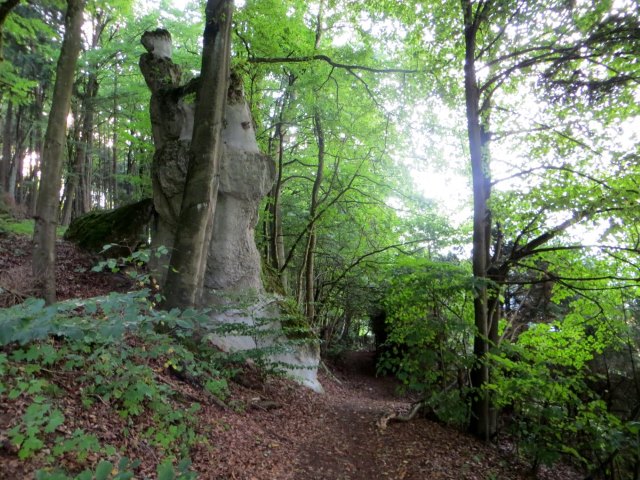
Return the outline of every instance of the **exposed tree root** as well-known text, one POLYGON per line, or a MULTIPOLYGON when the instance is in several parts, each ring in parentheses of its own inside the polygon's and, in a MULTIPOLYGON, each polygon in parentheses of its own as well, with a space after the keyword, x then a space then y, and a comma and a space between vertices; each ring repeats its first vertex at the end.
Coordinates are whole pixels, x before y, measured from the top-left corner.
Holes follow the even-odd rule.
POLYGON ((424 406, 424 400, 420 400, 412 404, 411 410, 406 414, 402 414, 399 412, 394 412, 387 414, 383 415, 380 419, 376 421, 376 425, 382 433, 387 429, 388 423, 393 421, 400 422, 406 422, 411 421, 424 406))
POLYGON ((14 306, 21 303, 25 301, 28 295, 8 288, 4 286, 0 286, 0 308, 6 308, 14 306))
POLYGON ((324 362, 325 361, 320 361, 320 367, 324 370, 326 374, 334 380, 337 384, 342 385, 342 381, 339 380, 327 366, 324 362))

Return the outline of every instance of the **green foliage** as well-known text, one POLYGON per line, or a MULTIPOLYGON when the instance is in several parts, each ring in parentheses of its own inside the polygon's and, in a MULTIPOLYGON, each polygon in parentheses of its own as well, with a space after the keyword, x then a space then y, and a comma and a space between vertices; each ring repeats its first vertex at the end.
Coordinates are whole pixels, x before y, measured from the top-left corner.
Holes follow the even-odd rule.
POLYGON ((315 340, 317 337, 311 328, 308 321, 301 312, 296 302, 290 298, 286 298, 278 302, 278 307, 281 314, 280 319, 282 330, 286 337, 293 340, 299 339, 315 340))
POLYGON ((101 253, 109 252, 110 254, 124 251, 128 251, 128 255, 117 258, 107 258, 106 260, 98 262, 91 270, 95 272, 109 271, 113 273, 124 271, 135 283, 138 288, 149 288, 152 292, 151 298, 156 305, 162 301, 163 297, 159 290, 157 283, 150 273, 148 266, 151 261, 167 256, 169 252, 167 248, 163 246, 159 246, 155 248, 142 248, 132 251, 130 246, 126 245, 112 244, 107 244, 102 247, 101 253))
MULTIPOLYGON (((41 470, 36 473, 36 480, 129 480, 135 478, 134 470, 140 465, 140 461, 132 461, 125 457, 122 457, 117 464, 104 460, 98 463, 95 470, 86 470, 76 476, 69 476, 65 473, 61 471, 54 471, 50 472, 41 470)), ((188 459, 184 459, 174 466, 172 461, 167 459, 157 466, 156 474, 158 480, 194 480, 198 477, 195 472, 190 471, 190 467, 191 463, 188 459)))
POLYGON ((513 419, 507 427, 515 437, 521 452, 536 466, 540 464, 551 465, 563 457, 569 456, 589 470, 595 471, 601 468, 603 459, 617 458, 618 462, 626 462, 634 457, 638 442, 637 434, 632 433, 634 422, 625 422, 611 412, 599 393, 590 387, 593 383, 592 361, 606 349, 617 346, 627 325, 598 317, 585 317, 589 310, 584 301, 579 300, 572 303, 572 312, 558 322, 531 324, 515 343, 504 343, 488 357, 493 367, 493 382, 486 387, 495 397, 497 405, 510 411, 513 419))
MULTIPOLYGON (((6 353, 0 354, 0 395, 10 402, 27 403, 24 413, 8 430, 9 441, 16 446, 20 459, 27 459, 48 446, 51 452, 46 457, 52 466, 63 455, 73 454, 81 464, 87 461, 88 453, 113 456, 113 447, 101 445, 97 438, 80 430, 57 436, 58 428, 67 422, 59 406, 60 389, 48 380, 52 372, 73 379, 73 390, 80 392, 82 404, 90 410, 97 400, 115 410, 124 421, 146 413, 154 419, 152 426, 138 433, 164 458, 187 457, 191 446, 206 443, 196 432, 199 404, 193 403, 184 409, 175 405, 181 395, 159 378, 158 371, 180 371, 221 399, 227 395, 226 377, 234 372, 225 368, 227 360, 219 351, 196 339, 197 321, 205 318, 196 312, 153 312, 142 291, 126 295, 113 295, 99 300, 75 302, 46 307, 39 301, 30 301, 10 309, 1 310, 2 343, 6 353)), ((159 478, 196 478, 188 470, 188 464, 182 463, 175 470, 167 460, 158 467, 159 478)), ((96 478, 132 478, 129 468, 108 469, 103 461, 95 472, 96 478)), ((67 477, 58 472, 41 473, 39 478, 93 478, 87 470, 77 477, 67 477)))
POLYGON ((43 403, 44 398, 37 396, 34 400, 27 408, 24 415, 22 416, 21 423, 8 431, 8 435, 11 442, 19 448, 19 458, 24 460, 43 447, 44 443, 40 437, 44 434, 53 433, 57 427, 64 423, 64 417, 61 411, 57 409, 52 409, 51 404, 43 403))
POLYGON ((473 334, 471 277, 464 266, 442 261, 438 262, 425 259, 406 260, 397 273, 383 302, 387 316, 388 338, 378 367, 381 372, 393 372, 407 388, 423 395, 425 404, 432 408, 438 417, 447 422, 462 425, 466 422, 465 392, 460 390, 459 379, 466 376, 472 361, 468 349, 473 334))
MULTIPOLYGON (((34 228, 34 221, 30 219, 18 220, 3 216, 0 212, 0 233, 11 233, 19 235, 33 236, 34 228)), ((67 229, 65 226, 59 226, 55 228, 57 237, 63 237, 67 229)))
MULTIPOLYGON (((156 311, 147 289, 129 293, 45 306, 43 301, 32 299, 9 309, 0 309, 0 342, 6 353, 0 354, 0 395, 11 402, 28 403, 23 416, 15 421, 8 433, 9 439, 17 448, 21 459, 26 459, 49 447, 45 462, 54 466, 56 460, 71 453, 81 465, 92 455, 111 457, 115 452, 112 446, 103 446, 96 437, 79 430, 61 435, 53 434, 66 422, 59 407, 59 397, 65 393, 55 384, 49 381, 50 375, 72 376, 74 386, 67 389, 79 392, 83 407, 90 410, 98 401, 115 411, 122 421, 132 426, 143 413, 153 422, 138 433, 163 459, 186 458, 193 446, 206 444, 208 440, 198 433, 200 404, 191 402, 188 407, 181 407, 182 394, 160 378, 161 374, 170 374, 199 388, 221 401, 228 396, 228 378, 235 373, 236 364, 250 358, 266 372, 280 373, 287 365, 269 360, 272 355, 281 353, 294 341, 284 338, 279 342, 273 340, 280 332, 272 318, 258 318, 254 311, 256 326, 237 324, 212 325, 208 311, 189 310, 156 311), (224 354, 209 344, 208 338, 227 334, 251 336, 257 345, 267 345, 249 351, 224 354)), ((139 273, 153 255, 167 253, 161 248, 156 251, 140 250, 119 261, 105 260, 97 268, 119 269, 125 264, 130 265, 137 280, 143 283, 149 279, 139 273)), ((175 470, 168 460, 158 466, 158 478, 195 479, 184 461, 175 470)), ((108 468, 106 459, 96 469, 95 478, 132 478, 128 468, 108 468)), ((236 312, 255 300, 242 297, 227 300, 226 308, 236 312)), ((42 472, 40 478, 68 478, 64 472, 42 472)), ((74 478, 92 478, 90 469, 74 478)))

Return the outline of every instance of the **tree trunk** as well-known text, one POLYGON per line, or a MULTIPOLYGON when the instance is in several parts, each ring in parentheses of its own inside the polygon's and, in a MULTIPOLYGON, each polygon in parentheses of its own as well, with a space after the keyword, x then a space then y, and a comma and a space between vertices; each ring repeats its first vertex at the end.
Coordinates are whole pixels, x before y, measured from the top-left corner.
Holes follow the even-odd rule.
MULTIPOLYGON (((309 230, 304 262, 305 272, 305 280, 304 284, 305 292, 304 298, 305 314, 308 320, 312 325, 315 318, 315 260, 316 236, 315 223, 311 223, 309 230)), ((320 114, 317 109, 314 115, 314 124, 316 137, 318 148, 318 162, 311 198, 309 213, 310 223, 316 217, 318 205, 320 188, 323 180, 324 172, 325 144, 324 131, 320 114)))
POLYGON ((70 105, 75 69, 81 46, 81 31, 83 19, 84 0, 67 0, 67 11, 65 17, 65 33, 56 69, 56 76, 51 111, 49 117, 42 160, 42 177, 36 209, 34 237, 33 262, 33 276, 41 281, 41 294, 49 305, 55 301, 55 237, 57 224, 63 160, 63 146, 65 139, 67 121, 70 105))
POLYGON ((277 273, 280 282, 285 293, 289 290, 287 271, 283 270, 285 255, 282 225, 281 192, 283 177, 284 155, 284 140, 286 132, 285 125, 285 114, 289 101, 292 87, 296 77, 288 74, 287 81, 287 86, 283 96, 273 136, 270 140, 270 156, 277 158, 277 167, 276 181, 269 195, 269 200, 267 207, 269 214, 267 221, 267 257, 271 266, 277 273))
POLYGON ((80 139, 82 112, 73 112, 73 107, 71 108, 73 119, 73 132, 67 134, 67 152, 66 156, 67 160, 67 176, 64 183, 64 189, 62 197, 62 208, 60 218, 60 225, 69 226, 74 196, 76 179, 75 181, 76 172, 75 161, 79 147, 80 139))
POLYGON ((479 101, 479 89, 476 74, 475 56, 476 52, 476 37, 478 29, 478 18, 473 10, 471 0, 463 0, 465 48, 465 96, 474 202, 473 225, 473 242, 472 265, 476 295, 474 302, 474 321, 476 329, 474 344, 475 363, 471 372, 471 385, 473 389, 471 404, 470 432, 482 439, 489 440, 497 431, 490 396, 483 388, 490 382, 490 372, 487 360, 490 344, 489 297, 487 283, 487 272, 489 261, 490 216, 488 206, 489 193, 488 188, 489 165, 483 151, 483 138, 480 120, 479 101))
POLYGON ((233 4, 232 0, 207 0, 201 75, 196 102, 193 136, 190 151, 190 158, 172 257, 165 287, 166 308, 195 306, 201 295, 206 267, 206 259, 217 198, 221 157, 223 149, 221 139, 229 75, 230 53, 230 38, 233 4))
POLYGON ((63 212, 62 221, 62 225, 69 225, 73 217, 82 215, 90 210, 90 205, 86 204, 83 181, 88 160, 91 156, 94 122, 95 100, 98 90, 98 83, 95 73, 90 73, 87 79, 82 105, 83 112, 82 119, 82 126, 80 132, 80 137, 76 148, 73 167, 69 177, 69 184, 67 190, 67 197, 63 212))
POLYGON ((14 139, 15 140, 11 162, 8 183, 8 194, 17 204, 21 203, 23 167, 25 152, 25 143, 28 133, 24 131, 23 127, 25 114, 25 107, 21 105, 14 116, 15 124, 14 130, 15 134, 14 139))
POLYGON ((118 93, 118 74, 117 70, 118 66, 116 64, 116 72, 113 95, 113 105, 112 144, 110 176, 111 180, 109 183, 111 187, 111 208, 116 208, 118 201, 118 194, 117 189, 118 185, 117 178, 117 149, 118 135, 117 131, 118 125, 117 111, 118 93))
MULTIPOLYGON (((319 193, 323 178, 324 171, 325 141, 321 115, 317 107, 314 113, 314 132, 316 137, 318 149, 318 162, 315 179, 313 185, 309 213, 310 225, 307 244, 305 252, 304 269, 304 286, 305 292, 304 297, 305 315, 310 325, 314 325, 315 315, 315 252, 317 239, 314 219, 316 215, 319 199, 319 193)), ((323 33, 322 24, 324 1, 321 0, 316 20, 316 32, 314 49, 318 51, 323 33)))
POLYGON ((30 175, 31 179, 31 195, 29 201, 29 215, 35 218, 39 186, 39 180, 38 173, 40 169, 40 164, 42 157, 44 138, 42 125, 42 121, 44 116, 43 107, 44 109, 45 96, 44 89, 39 86, 33 90, 34 103, 33 106, 34 114, 33 114, 35 125, 33 133, 34 152, 36 156, 36 161, 32 168, 30 175))
POLYGON ((2 162, 0 165, 0 193, 7 192, 9 183, 8 180, 11 162, 12 139, 13 104, 10 101, 7 107, 4 126, 3 129, 3 139, 2 162))

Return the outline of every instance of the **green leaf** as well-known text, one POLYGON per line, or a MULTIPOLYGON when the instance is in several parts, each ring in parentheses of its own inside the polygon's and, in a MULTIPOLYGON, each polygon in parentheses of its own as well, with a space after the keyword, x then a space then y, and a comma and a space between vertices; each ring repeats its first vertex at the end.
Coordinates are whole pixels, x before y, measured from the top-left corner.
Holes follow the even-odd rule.
POLYGON ((44 442, 38 438, 34 436, 28 436, 24 441, 18 454, 19 458, 23 460, 31 456, 31 454, 39 450, 44 447, 44 442))
POLYGON ((57 427, 58 427, 64 423, 64 416, 61 411, 56 409, 51 412, 48 422, 44 429, 44 433, 51 433, 55 431, 57 427))
POLYGON ((165 460, 158 466, 157 470, 158 480, 175 480, 175 474, 173 466, 170 460, 165 460))
POLYGON ((95 476, 95 480, 107 480, 110 476, 113 469, 113 465, 111 462, 103 460, 97 465, 95 476))

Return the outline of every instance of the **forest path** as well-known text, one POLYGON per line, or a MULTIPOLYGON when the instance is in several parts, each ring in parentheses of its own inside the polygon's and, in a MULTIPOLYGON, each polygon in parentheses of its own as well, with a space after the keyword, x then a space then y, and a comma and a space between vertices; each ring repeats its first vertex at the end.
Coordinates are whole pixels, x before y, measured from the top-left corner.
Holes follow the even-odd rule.
MULTIPOLYGON (((409 411, 412 399, 400 397, 396 391, 397 383, 393 379, 375 376, 372 354, 364 352, 348 352, 335 373, 341 384, 325 377, 324 383, 326 391, 324 407, 310 423, 314 433, 309 436, 300 435, 293 478, 308 480, 362 480, 385 479, 401 480, 476 479, 531 479, 527 466, 515 461, 514 456, 478 441, 465 434, 424 418, 416 418, 406 423, 390 423, 383 432, 375 423, 384 415, 396 411, 409 411)), ((571 471, 542 471, 538 478, 553 479, 569 479, 571 471)))

